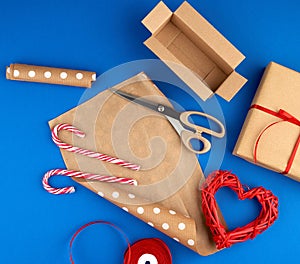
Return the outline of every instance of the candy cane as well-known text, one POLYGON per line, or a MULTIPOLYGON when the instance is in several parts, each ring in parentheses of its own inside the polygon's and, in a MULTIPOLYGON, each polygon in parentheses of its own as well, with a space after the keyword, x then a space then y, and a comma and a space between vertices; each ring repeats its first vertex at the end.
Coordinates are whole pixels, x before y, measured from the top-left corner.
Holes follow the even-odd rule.
POLYGON ((81 131, 75 127, 68 124, 57 124, 52 130, 52 139, 56 145, 60 148, 74 153, 79 154, 93 158, 103 161, 119 165, 136 171, 140 169, 140 166, 121 159, 109 156, 108 155, 99 153, 73 146, 60 140, 58 136, 58 132, 62 130, 64 130, 69 131, 82 138, 85 137, 85 133, 81 131))
POLYGON ((65 187, 61 188, 57 188, 50 186, 49 182, 49 178, 55 175, 60 175, 70 177, 80 178, 90 180, 101 181, 99 182, 117 183, 122 184, 137 185, 137 181, 133 179, 120 177, 110 176, 99 175, 95 174, 87 173, 82 172, 73 170, 57 169, 53 169, 45 173, 45 174, 42 181, 44 189, 48 191, 49 193, 54 194, 65 194, 74 193, 76 189, 72 186, 65 187))

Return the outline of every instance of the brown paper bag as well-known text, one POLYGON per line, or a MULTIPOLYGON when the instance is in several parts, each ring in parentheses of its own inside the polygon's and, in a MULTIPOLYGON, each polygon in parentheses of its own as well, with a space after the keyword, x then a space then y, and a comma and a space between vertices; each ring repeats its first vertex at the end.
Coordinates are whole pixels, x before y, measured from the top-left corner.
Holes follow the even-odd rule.
MULTIPOLYGON (((134 171, 111 164, 78 155, 62 150, 61 152, 67 168, 93 173, 129 177, 137 180, 140 186, 129 186, 80 180, 76 181, 159 230, 200 254, 205 255, 211 254, 217 251, 215 245, 205 224, 201 208, 201 199, 199 189, 199 184, 204 178, 196 156, 185 148, 178 135, 168 121, 162 116, 141 106, 131 103, 106 89, 88 101, 54 119, 49 122, 51 128, 60 123, 69 123, 84 131, 86 135, 85 139, 79 138, 66 131, 61 131, 60 138, 64 141, 77 146, 118 157, 141 165, 141 171, 134 171)), ((144 96, 149 99, 172 106, 167 99, 143 72, 113 87, 135 95, 144 96)))

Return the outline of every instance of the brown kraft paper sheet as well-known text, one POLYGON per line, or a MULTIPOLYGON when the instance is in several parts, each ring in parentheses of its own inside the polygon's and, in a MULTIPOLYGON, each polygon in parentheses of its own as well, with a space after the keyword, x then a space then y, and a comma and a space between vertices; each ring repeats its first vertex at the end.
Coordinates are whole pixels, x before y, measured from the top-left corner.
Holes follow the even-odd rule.
MULTIPOLYGON (((298 125, 285 121, 277 117, 260 110, 253 108, 249 111, 233 153, 253 163, 254 163, 254 150, 258 137, 262 131, 266 128, 257 144, 257 149, 256 154, 257 160, 256 164, 281 173, 285 171, 289 160, 299 136, 300 129, 298 125), (278 122, 271 126, 274 122, 278 122)), ((259 105, 276 112, 283 110, 299 120, 300 116, 299 99, 300 101, 300 74, 297 72, 273 62, 271 62, 266 69, 257 92, 253 100, 252 105, 259 105)), ((298 149, 288 174, 286 175, 300 182, 300 155, 298 149)))
MULTIPOLYGON (((73 179, 84 186, 120 207, 184 245, 202 255, 208 255, 217 251, 208 229, 205 224, 205 220, 201 209, 201 198, 199 186, 204 177, 196 156, 185 148, 171 124, 162 116, 141 106, 131 103, 106 89, 86 102, 54 119, 49 122, 51 128, 60 123, 69 123, 86 132, 86 138, 78 138, 70 133, 65 131, 60 132, 60 138, 64 141, 80 147, 118 157, 140 165, 141 171, 133 171, 116 165, 103 162, 61 150, 63 158, 68 169, 78 170, 93 173, 128 177, 136 179, 140 186, 129 186, 73 179)), ((167 99, 143 72, 113 87, 123 91, 172 106, 167 99)))

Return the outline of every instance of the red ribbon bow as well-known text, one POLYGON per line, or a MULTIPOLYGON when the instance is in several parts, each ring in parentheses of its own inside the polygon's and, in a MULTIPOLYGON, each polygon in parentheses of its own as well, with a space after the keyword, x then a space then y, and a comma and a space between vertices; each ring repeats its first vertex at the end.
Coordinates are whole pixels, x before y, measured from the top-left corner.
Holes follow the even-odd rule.
MULTIPOLYGON (((262 106, 255 104, 250 107, 250 109, 254 108, 260 110, 264 112, 282 119, 281 121, 274 122, 272 123, 262 130, 255 143, 254 153, 253 154, 255 164, 257 161, 257 152, 258 144, 261 138, 265 131, 269 129, 272 126, 280 122, 285 121, 292 123, 298 126, 300 126, 300 120, 295 117, 287 112, 285 110, 281 109, 277 112, 262 106)), ((282 174, 288 174, 290 170, 294 160, 297 151, 300 143, 300 133, 292 151, 286 167, 282 174)))
POLYGON ((299 120, 295 117, 290 114, 284 110, 282 109, 281 108, 278 112, 278 117, 282 118, 284 121, 288 121, 289 122, 297 125, 300 126, 300 120, 299 120))

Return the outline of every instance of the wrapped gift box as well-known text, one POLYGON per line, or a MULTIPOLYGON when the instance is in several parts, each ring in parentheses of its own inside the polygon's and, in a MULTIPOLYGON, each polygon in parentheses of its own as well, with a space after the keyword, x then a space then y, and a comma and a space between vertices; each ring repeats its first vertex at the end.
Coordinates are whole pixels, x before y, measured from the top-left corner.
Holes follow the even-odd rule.
POLYGON ((238 156, 244 159, 288 176, 300 182, 300 152, 299 148, 300 138, 300 109, 299 105, 300 97, 300 73, 273 62, 271 62, 266 69, 257 92, 254 98, 233 153, 238 156))

